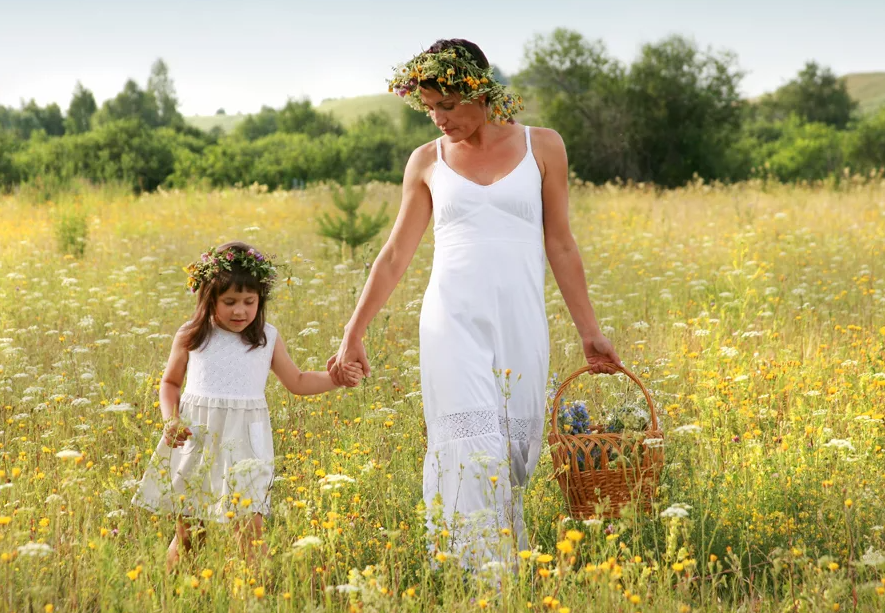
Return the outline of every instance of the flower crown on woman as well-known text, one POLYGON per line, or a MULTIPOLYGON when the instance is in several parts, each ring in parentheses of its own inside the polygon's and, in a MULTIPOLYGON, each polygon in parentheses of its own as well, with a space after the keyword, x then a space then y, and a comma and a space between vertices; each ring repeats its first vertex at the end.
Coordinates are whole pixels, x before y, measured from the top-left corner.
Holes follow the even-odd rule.
POLYGON ((502 124, 514 122, 513 116, 524 108, 521 96, 511 93, 502 84, 495 80, 492 67, 482 68, 467 48, 461 45, 456 45, 436 52, 429 51, 418 54, 408 62, 395 67, 395 73, 392 79, 388 79, 389 91, 402 97, 413 109, 428 112, 428 107, 421 101, 420 88, 429 86, 439 90, 444 96, 451 90, 461 95, 463 104, 469 103, 484 95, 491 114, 491 120, 502 124))
POLYGON ((198 292, 202 284, 211 280, 222 271, 231 272, 233 265, 237 265, 257 279, 262 286, 264 295, 268 295, 277 276, 277 268, 271 260, 253 248, 245 250, 232 247, 218 251, 213 247, 201 255, 200 259, 187 266, 184 271, 188 273, 187 287, 194 293, 198 292))

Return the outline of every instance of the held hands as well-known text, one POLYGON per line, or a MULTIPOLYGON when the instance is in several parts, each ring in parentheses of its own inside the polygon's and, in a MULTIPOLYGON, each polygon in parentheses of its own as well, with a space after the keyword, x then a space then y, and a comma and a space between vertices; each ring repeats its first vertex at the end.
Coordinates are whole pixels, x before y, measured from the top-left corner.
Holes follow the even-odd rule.
POLYGON ((370 376, 371 372, 365 348, 360 338, 354 338, 350 335, 345 335, 337 353, 327 360, 327 369, 333 382, 337 386, 355 387, 359 382, 360 378, 370 376))
POLYGON ((330 375, 335 385, 341 387, 354 387, 358 385, 360 381, 364 376, 362 365, 358 362, 350 362, 334 369, 334 371, 330 371, 330 375))
POLYGON ((618 371, 610 365, 612 364, 623 367, 623 363, 616 352, 610 340, 605 337, 601 332, 582 339, 584 353, 592 372, 597 373, 614 374, 618 371))
POLYGON ((180 422, 178 418, 171 418, 165 422, 164 433, 164 440, 169 447, 174 448, 182 447, 185 443, 188 437, 192 436, 192 432, 189 428, 180 426, 180 422))

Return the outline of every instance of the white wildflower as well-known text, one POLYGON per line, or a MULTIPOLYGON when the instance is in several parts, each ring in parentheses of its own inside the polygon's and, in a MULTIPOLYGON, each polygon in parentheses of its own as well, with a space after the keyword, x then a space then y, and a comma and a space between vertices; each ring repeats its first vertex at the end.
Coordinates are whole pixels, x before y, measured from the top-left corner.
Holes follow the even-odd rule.
POLYGON ((322 541, 319 537, 313 536, 305 536, 294 543, 293 546, 296 549, 307 549, 315 547, 318 547, 322 545, 322 541))
POLYGON ((325 490, 332 489, 338 489, 346 484, 356 482, 353 478, 343 474, 330 474, 323 477, 318 482, 322 484, 321 489, 325 490))
POLYGON ((861 564, 869 566, 877 567, 885 565, 885 555, 882 551, 874 550, 871 545, 861 557, 861 564))
POLYGON ((103 412, 107 413, 128 412, 132 410, 132 406, 127 403, 122 403, 117 405, 110 405, 103 410, 103 412))
POLYGON ((688 511, 693 507, 689 505, 681 503, 675 503, 660 513, 661 518, 685 518, 689 515, 688 511))
POLYGON ((42 543, 30 542, 17 548, 19 554, 23 556, 27 556, 31 557, 36 556, 46 556, 54 550, 49 545, 42 543))
POLYGON ((827 447, 847 450, 848 451, 855 451, 853 444, 849 440, 833 438, 823 446, 827 447))
POLYGON ((235 474, 248 474, 254 471, 263 469, 267 463, 266 461, 255 458, 246 458, 235 463, 230 469, 230 473, 235 474))

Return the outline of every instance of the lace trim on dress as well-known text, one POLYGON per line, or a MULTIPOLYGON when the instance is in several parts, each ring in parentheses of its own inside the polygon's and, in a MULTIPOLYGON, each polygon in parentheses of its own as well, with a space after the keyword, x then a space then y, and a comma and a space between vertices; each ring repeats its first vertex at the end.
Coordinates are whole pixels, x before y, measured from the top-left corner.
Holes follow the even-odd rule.
POLYGON ((217 408, 227 410, 265 410, 269 407, 265 398, 223 398, 204 396, 190 392, 186 392, 181 395, 180 400, 181 405, 188 404, 196 407, 217 408))
POLYGON ((491 434, 500 434, 506 439, 522 441, 527 441, 535 436, 542 424, 541 418, 522 418, 506 417, 495 411, 472 411, 439 416, 428 426, 428 442, 431 446, 455 440, 491 434))

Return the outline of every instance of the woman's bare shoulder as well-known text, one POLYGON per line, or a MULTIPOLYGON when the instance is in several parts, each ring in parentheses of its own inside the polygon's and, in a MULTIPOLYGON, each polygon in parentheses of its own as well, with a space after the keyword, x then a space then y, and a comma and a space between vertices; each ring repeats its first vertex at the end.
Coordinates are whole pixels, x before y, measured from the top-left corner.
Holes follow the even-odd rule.
POLYGON ((533 148, 540 146, 541 148, 558 149, 564 148, 563 140, 560 134, 554 129, 542 127, 531 127, 530 130, 533 148))
POLYGON ((417 167, 422 169, 431 167, 433 163, 435 163, 437 158, 436 141, 434 140, 420 146, 413 150, 409 162, 410 164, 414 163, 417 167))
POLYGON ((410 177, 427 183, 437 160, 436 141, 431 141, 414 149, 409 158, 405 171, 405 180, 409 180, 410 177))

